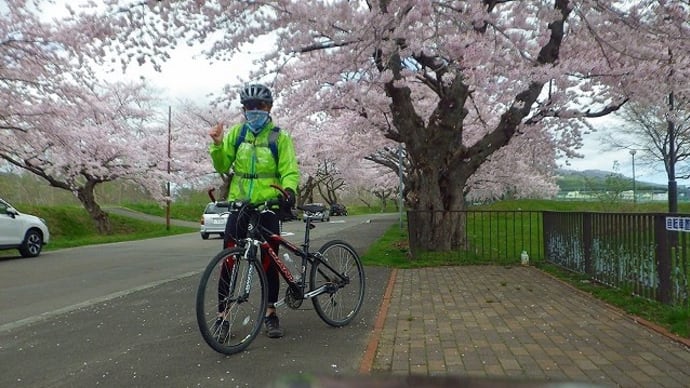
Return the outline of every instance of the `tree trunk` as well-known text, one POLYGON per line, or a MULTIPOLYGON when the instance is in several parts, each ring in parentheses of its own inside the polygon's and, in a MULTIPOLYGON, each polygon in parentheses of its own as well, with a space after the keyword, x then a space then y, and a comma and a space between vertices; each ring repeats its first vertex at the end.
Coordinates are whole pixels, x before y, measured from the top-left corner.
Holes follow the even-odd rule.
POLYGON ((423 251, 448 251, 468 248, 465 232, 465 202, 462 194, 467 178, 457 174, 462 171, 456 170, 447 178, 437 171, 448 171, 445 166, 439 166, 433 166, 426 172, 410 174, 407 182, 415 199, 408 214, 408 223, 410 250, 413 256, 423 251), (448 190, 442 189, 449 179, 457 185, 455 190, 448 190))
POLYGON ((313 176, 309 175, 306 181, 301 184, 298 188, 297 197, 297 205, 303 205, 307 203, 313 203, 313 192, 317 185, 317 180, 315 180, 313 176))
POLYGON ((466 216, 464 212, 458 211, 418 211, 412 210, 408 212, 408 223, 410 252, 413 257, 423 252, 461 250, 467 250, 469 247, 465 234, 465 222, 466 216))
POLYGON ((89 214, 99 234, 106 235, 112 233, 112 226, 109 219, 108 214, 103 211, 96 201, 95 196, 95 189, 96 182, 88 181, 85 186, 77 191, 77 197, 89 214))

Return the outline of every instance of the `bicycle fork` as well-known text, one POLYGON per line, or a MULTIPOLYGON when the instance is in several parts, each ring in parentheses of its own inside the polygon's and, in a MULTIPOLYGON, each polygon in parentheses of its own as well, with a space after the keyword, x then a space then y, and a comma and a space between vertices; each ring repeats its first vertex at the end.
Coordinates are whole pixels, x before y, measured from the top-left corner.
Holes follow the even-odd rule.
POLYGON ((224 263, 225 269, 229 274, 228 287, 227 296, 221 300, 225 307, 222 315, 225 320, 230 313, 230 311, 248 300, 254 275, 251 267, 250 252, 253 246, 248 244, 242 257, 240 258, 226 258, 224 263), (243 267, 236 261, 245 260, 248 264, 243 272, 243 267), (244 287, 243 292, 238 292, 236 296, 232 297, 235 289, 241 290, 237 287, 244 287))

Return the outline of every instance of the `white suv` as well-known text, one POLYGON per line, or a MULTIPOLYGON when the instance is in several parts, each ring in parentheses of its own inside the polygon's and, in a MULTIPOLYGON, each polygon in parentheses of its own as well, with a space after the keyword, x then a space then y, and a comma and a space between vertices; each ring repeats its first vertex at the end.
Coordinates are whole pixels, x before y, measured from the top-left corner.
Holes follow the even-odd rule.
POLYGON ((22 257, 35 257, 39 255, 44 245, 48 243, 50 238, 49 230, 44 219, 31 215, 21 213, 4 200, 0 199, 0 249, 18 249, 22 257))
POLYGON ((227 207, 218 207, 215 202, 211 202, 206 205, 203 215, 200 220, 200 232, 202 239, 207 240, 210 234, 217 234, 222 238, 224 238, 224 234, 229 212, 227 207))

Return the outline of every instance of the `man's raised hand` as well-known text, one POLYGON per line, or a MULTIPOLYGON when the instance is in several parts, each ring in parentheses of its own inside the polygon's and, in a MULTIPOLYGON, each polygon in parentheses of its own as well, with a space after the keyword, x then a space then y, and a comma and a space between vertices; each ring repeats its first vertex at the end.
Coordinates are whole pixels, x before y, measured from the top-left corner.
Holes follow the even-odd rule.
POLYGON ((214 126, 214 128, 213 126, 209 132, 209 136, 212 138, 215 145, 219 145, 222 143, 223 137, 223 123, 219 123, 214 126))

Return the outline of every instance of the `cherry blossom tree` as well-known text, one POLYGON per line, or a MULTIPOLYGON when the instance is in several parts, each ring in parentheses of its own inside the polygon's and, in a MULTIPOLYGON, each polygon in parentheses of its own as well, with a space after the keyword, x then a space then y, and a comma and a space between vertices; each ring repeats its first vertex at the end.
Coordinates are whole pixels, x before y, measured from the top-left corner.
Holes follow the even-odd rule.
POLYGON ((98 81, 98 77, 91 66, 93 58, 102 53, 97 45, 87 45, 99 37, 89 26, 93 21, 76 18, 59 18, 52 13, 54 5, 51 1, 7 0, 0 7, 0 126, 0 157, 4 162, 45 179, 50 185, 73 192, 93 219, 99 231, 106 234, 111 230, 107 215, 96 201, 94 190, 97 184, 121 178, 136 180, 155 193, 160 191, 160 174, 151 171, 160 157, 155 147, 155 136, 146 125, 150 117, 149 97, 144 94, 141 85, 106 85, 98 81))
POLYGON ((88 89, 82 85, 59 99, 43 103, 41 111, 50 113, 25 118, 13 126, 22 130, 5 131, 0 146, 0 157, 9 163, 43 178, 52 186, 73 192, 94 221, 99 232, 105 234, 110 233, 111 229, 109 218, 96 201, 95 188, 97 184, 118 180, 129 180, 143 187, 155 198, 163 198, 162 187, 167 178, 164 167, 167 159, 162 146, 166 135, 163 125, 156 125, 150 97, 142 84, 95 85, 88 89))
POLYGON ((680 166, 680 171, 676 170, 676 163, 687 158, 687 144, 688 100, 690 93, 690 43, 687 37, 690 26, 688 22, 688 10, 690 6, 687 1, 662 2, 654 11, 661 11, 657 17, 646 17, 641 24, 643 40, 631 50, 637 58, 643 59, 643 65, 639 67, 636 77, 623 85, 635 103, 621 114, 626 122, 634 124, 631 129, 633 138, 622 139, 627 148, 640 148, 648 150, 643 157, 662 162, 668 179, 669 212, 678 212, 676 178, 685 176, 688 172, 680 166))
POLYGON ((230 182, 233 176, 232 172, 217 174, 212 165, 208 150, 210 139, 208 133, 209 129, 218 123, 230 125, 241 120, 239 109, 235 110, 212 105, 202 104, 187 100, 180 100, 172 109, 172 151, 174 169, 173 173, 178 175, 178 181, 186 186, 193 187, 212 187, 219 186, 219 190, 214 194, 218 200, 227 199, 230 182))
MULTIPOLYGON (((406 175, 406 206, 428 216, 419 218, 410 234, 415 249, 448 250, 465 245, 462 217, 469 185, 483 183, 479 173, 508 179, 515 166, 512 159, 525 153, 503 152, 526 138, 535 142, 529 149, 532 160, 541 158, 535 171, 548 167, 547 159, 558 153, 573 157, 588 118, 607 115, 641 94, 642 88, 658 78, 687 80, 688 66, 674 66, 673 75, 661 68, 664 63, 688 63, 682 56, 688 52, 688 4, 682 1, 510 0, 457 1, 405 0, 343 1, 285 1, 245 2, 225 0, 210 1, 138 2, 123 6, 121 1, 109 0, 107 15, 98 27, 116 37, 109 47, 124 57, 136 57, 139 62, 161 61, 178 42, 214 41, 208 58, 228 59, 261 36, 275 36, 275 45, 260 59, 252 78, 269 80, 280 93, 281 110, 298 121, 322 111, 348 121, 346 128, 376 140, 375 132, 395 143, 404 143, 410 165, 406 175)), ((527 174, 513 185, 528 181, 527 174)))
POLYGON ((63 80, 91 76, 89 68, 78 66, 86 54, 81 49, 87 41, 77 23, 61 23, 41 17, 43 11, 48 2, 40 1, 7 0, 0 9, 0 102, 0 128, 3 136, 10 131, 27 131, 24 119, 30 120, 36 116, 52 114, 46 107, 54 99, 63 97, 72 93, 73 85, 63 80))
POLYGON ((690 43, 686 36, 689 29, 688 16, 690 5, 687 1, 662 2, 664 12, 656 18, 650 18, 644 29, 647 40, 638 50, 641 57, 650 58, 631 89, 630 94, 634 96, 637 108, 643 106, 658 114, 657 120, 665 122, 666 129, 663 142, 657 142, 662 138, 655 137, 649 132, 649 138, 654 145, 652 153, 663 161, 668 179, 668 212, 676 213, 678 209, 677 177, 684 175, 676 170, 677 161, 685 159, 687 152, 687 146, 684 140, 676 139, 677 135, 682 138, 687 129, 688 98, 690 98, 690 43))
POLYGON ((380 201, 381 211, 383 212, 387 207, 389 202, 392 202, 397 209, 398 203, 397 199, 400 193, 400 187, 399 176, 391 170, 381 168, 378 166, 376 167, 369 167, 369 171, 375 171, 379 174, 375 179, 370 182, 369 191, 380 201))

